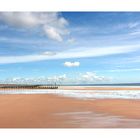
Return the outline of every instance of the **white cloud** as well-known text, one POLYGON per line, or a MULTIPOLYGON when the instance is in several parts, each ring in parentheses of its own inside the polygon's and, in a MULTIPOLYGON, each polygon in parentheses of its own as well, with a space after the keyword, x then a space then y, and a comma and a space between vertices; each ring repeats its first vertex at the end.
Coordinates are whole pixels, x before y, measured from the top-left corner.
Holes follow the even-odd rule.
POLYGON ((45 76, 34 78, 28 78, 16 77, 10 78, 3 80, 0 81, 0 83, 4 83, 15 84, 27 84, 25 83, 30 84, 55 84, 53 83, 61 84, 64 80, 68 79, 67 78, 65 74, 56 76, 49 77, 45 77, 45 76))
POLYGON ((62 41, 63 40, 63 36, 69 33, 69 32, 66 28, 67 24, 68 26, 68 21, 64 18, 58 13, 52 12, 0 12, 0 21, 2 21, 9 25, 13 27, 20 28, 28 29, 32 29, 36 28, 41 30, 39 31, 44 33, 43 34, 47 35, 48 38, 53 39, 58 41, 62 41))
POLYGON ((132 22, 134 23, 129 23, 128 26, 130 28, 134 28, 140 25, 140 23, 138 22, 132 22))
POLYGON ((120 29, 118 30, 123 29, 134 29, 138 27, 139 27, 140 23, 140 22, 130 22, 128 23, 121 23, 117 25, 114 26, 114 30, 117 29, 117 30, 120 29))
POLYGON ((79 67, 80 66, 80 62, 66 62, 65 61, 64 66, 69 67, 79 67))
POLYGON ((110 81, 111 79, 111 78, 103 76, 100 76, 98 75, 94 72, 87 72, 83 74, 81 74, 80 81, 88 83, 101 82, 110 81))
POLYGON ((44 30, 48 37, 50 38, 61 42, 63 40, 60 34, 58 33, 60 32, 56 32, 58 31, 54 29, 56 28, 51 27, 47 28, 49 27, 45 28, 44 26, 44 30))
POLYGON ((81 47, 64 51, 58 52, 53 52, 53 55, 50 55, 50 53, 45 54, 45 52, 41 54, 28 55, 16 56, 0 56, 0 64, 15 63, 30 62, 34 61, 49 60, 65 59, 68 58, 80 58, 93 57, 97 57, 113 55, 120 54, 124 54, 133 52, 138 51, 140 50, 140 46, 138 45, 132 45, 128 46, 120 46, 102 47, 81 47))
POLYGON ((80 74, 76 74, 76 76, 72 77, 69 75, 64 74, 62 75, 58 75, 46 77, 44 76, 33 78, 28 78, 16 77, 10 78, 3 80, 0 81, 0 83, 19 84, 56 84, 54 83, 59 84, 86 84, 99 83, 108 82, 112 80, 110 77, 100 76, 98 75, 94 72, 87 72, 80 74))
POLYGON ((130 68, 126 69, 119 69, 107 70, 110 72, 123 72, 136 71, 140 71, 140 68, 130 68))
POLYGON ((67 79, 66 74, 64 74, 62 75, 50 77, 47 78, 47 81, 51 83, 52 82, 60 83, 67 79))
POLYGON ((55 52, 47 51, 41 54, 49 56, 52 56, 57 54, 55 52))
POLYGON ((134 31, 129 33, 129 35, 133 35, 131 36, 135 35, 139 35, 140 34, 140 30, 136 30, 134 31))

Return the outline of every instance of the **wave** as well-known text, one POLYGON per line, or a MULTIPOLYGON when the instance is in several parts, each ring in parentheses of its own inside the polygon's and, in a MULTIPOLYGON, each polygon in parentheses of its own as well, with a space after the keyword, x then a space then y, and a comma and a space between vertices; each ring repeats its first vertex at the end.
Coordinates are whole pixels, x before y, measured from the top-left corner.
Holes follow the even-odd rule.
POLYGON ((52 90, 46 89, 34 89, 30 90, 30 89, 25 90, 27 89, 21 90, 22 89, 14 90, 10 90, 6 89, 8 90, 0 90, 0 94, 53 94, 61 96, 68 97, 84 99, 140 99, 140 90, 70 90, 50 89, 52 90))

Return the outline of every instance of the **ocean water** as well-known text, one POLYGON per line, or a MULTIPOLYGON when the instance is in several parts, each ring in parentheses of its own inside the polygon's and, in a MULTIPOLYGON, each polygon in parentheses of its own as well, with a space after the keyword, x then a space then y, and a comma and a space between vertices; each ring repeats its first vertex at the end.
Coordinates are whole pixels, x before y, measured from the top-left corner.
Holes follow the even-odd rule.
POLYGON ((115 86, 119 87, 117 86, 121 87, 125 87, 124 86, 128 87, 129 85, 129 87, 132 86, 140 86, 140 83, 116 83, 112 84, 84 84, 70 85, 66 85, 69 86, 86 86, 84 87, 91 86, 112 86, 110 87, 114 86, 117 87, 115 86))
POLYGON ((70 90, 54 89, 15 89, 17 90, 12 89, 12 90, 7 89, 5 90, 0 90, 0 94, 52 94, 60 96, 76 98, 81 99, 140 99, 140 90, 70 90))

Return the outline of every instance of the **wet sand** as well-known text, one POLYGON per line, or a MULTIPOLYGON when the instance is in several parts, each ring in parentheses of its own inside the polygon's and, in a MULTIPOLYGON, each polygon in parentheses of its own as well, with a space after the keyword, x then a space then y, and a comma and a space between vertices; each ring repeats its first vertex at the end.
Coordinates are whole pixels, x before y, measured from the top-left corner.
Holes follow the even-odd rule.
POLYGON ((112 99, 82 100, 78 99, 63 97, 55 95, 39 94, 29 95, 0 95, 0 128, 140 128, 140 100, 134 100, 112 99))

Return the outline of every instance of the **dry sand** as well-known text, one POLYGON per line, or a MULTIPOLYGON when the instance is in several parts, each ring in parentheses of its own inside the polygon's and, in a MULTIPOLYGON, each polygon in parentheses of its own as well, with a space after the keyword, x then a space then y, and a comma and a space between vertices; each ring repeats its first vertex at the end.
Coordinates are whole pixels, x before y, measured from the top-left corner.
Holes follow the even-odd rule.
POLYGON ((108 99, 109 100, 104 99, 100 100, 80 100, 72 98, 61 97, 56 95, 47 95, 35 94, 33 95, 0 95, 0 127, 3 128, 127 128, 140 128, 140 100, 128 100, 108 99))

